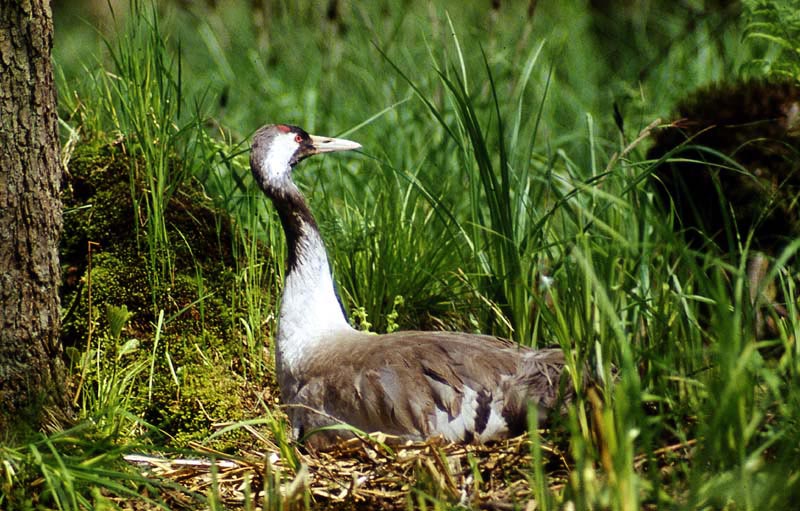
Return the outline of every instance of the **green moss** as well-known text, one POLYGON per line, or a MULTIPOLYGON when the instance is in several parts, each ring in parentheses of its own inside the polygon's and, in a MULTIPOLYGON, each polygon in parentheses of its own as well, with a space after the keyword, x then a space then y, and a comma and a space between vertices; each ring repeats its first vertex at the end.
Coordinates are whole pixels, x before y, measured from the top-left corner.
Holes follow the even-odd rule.
MULTIPOLYGON (((148 418, 169 434, 177 446, 184 447, 190 442, 202 442, 220 428, 220 424, 239 421, 249 417, 246 408, 247 394, 245 382, 222 364, 209 361, 202 363, 195 362, 176 368, 179 385, 171 384, 160 385, 153 397, 154 402, 160 405, 150 407, 148 418)), ((229 432, 215 439, 207 444, 218 450, 228 450, 235 447, 236 441, 241 440, 243 433, 229 432)))
MULTIPOLYGON (((131 182, 130 159, 122 142, 106 143, 101 136, 78 146, 71 158, 63 188, 64 232, 59 250, 65 275, 61 290, 63 313, 62 342, 80 352, 86 349, 90 323, 93 327, 92 345, 109 337, 105 305, 126 306, 132 315, 121 337, 138 339, 140 348, 126 363, 147 362, 148 369, 137 376, 133 410, 180 445, 202 440, 214 432, 214 423, 240 420, 258 412, 248 410, 243 388, 247 351, 240 319, 248 315, 236 269, 245 265, 233 258, 230 219, 215 209, 194 180, 185 180, 165 209, 173 271, 167 280, 152 278, 145 215, 132 199, 144 193, 142 183, 131 182), (158 333, 156 327, 160 310, 165 318, 158 333)), ((237 435, 229 435, 214 444, 216 448, 231 448, 237 435)))
POLYGON ((95 323, 95 327, 101 331, 105 331, 105 305, 126 305, 132 314, 128 334, 135 336, 145 334, 151 330, 149 310, 150 293, 143 261, 133 253, 117 250, 112 251, 101 251, 93 254, 91 274, 86 267, 82 276, 80 285, 62 294, 62 301, 66 301, 72 307, 64 319, 62 327, 62 340, 66 346, 82 346, 82 342, 88 335, 89 318, 95 323), (89 304, 89 290, 91 286, 92 306, 90 311, 89 304))

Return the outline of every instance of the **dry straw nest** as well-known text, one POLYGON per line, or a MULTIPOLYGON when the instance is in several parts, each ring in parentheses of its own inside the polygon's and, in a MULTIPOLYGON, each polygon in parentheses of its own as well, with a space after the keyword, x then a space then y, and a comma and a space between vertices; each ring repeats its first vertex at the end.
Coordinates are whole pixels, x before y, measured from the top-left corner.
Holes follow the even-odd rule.
MULTIPOLYGON (((282 456, 280 448, 253 430, 260 443, 270 448, 245 452, 236 457, 208 450, 206 459, 185 459, 132 455, 125 458, 140 467, 150 477, 162 481, 162 497, 171 508, 196 509, 198 496, 216 496, 226 508, 264 509, 265 505, 274 509, 405 509, 429 497, 472 508, 495 509, 533 509, 531 444, 526 435, 488 445, 466 445, 447 443, 437 438, 424 442, 400 442, 395 439, 379 436, 366 439, 354 438, 324 452, 300 452, 294 445, 285 445, 292 453, 282 456)), ((568 462, 556 447, 543 445, 542 449, 550 490, 556 490, 565 484, 568 473, 568 462)))

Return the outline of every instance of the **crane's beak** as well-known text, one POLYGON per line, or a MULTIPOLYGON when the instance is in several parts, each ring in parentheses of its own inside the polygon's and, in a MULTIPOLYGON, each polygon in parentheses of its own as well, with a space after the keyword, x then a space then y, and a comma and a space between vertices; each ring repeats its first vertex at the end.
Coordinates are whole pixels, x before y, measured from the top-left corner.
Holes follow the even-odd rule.
POLYGON ((313 154, 350 150, 358 149, 362 147, 359 143, 344 139, 339 139, 335 138, 310 135, 314 150, 313 154))

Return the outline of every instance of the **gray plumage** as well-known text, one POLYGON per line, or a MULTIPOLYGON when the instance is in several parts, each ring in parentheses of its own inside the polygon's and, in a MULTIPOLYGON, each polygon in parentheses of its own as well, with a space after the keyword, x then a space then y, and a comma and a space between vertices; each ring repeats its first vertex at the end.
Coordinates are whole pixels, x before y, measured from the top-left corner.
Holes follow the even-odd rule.
MULTIPOLYGON (((379 431, 419 441, 440 434, 453 441, 484 441, 518 435, 525 431, 528 402, 539 406, 539 416, 543 418, 558 402, 558 384, 564 362, 561 350, 530 350, 496 337, 449 332, 415 332, 405 331, 382 335, 374 335, 353 331, 339 336, 330 345, 321 347, 284 380, 282 392, 289 404, 301 404, 306 406, 288 408, 292 423, 300 426, 300 436, 314 428, 330 424, 333 416, 365 431, 379 431)), ((316 441, 325 443, 343 432, 327 432, 316 441)))

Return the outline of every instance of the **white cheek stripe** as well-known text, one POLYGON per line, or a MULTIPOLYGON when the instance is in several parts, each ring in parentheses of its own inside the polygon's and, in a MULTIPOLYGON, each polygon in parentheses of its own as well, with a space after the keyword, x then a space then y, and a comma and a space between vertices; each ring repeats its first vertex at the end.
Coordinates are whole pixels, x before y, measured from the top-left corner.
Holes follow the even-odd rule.
POLYGON ((290 133, 286 133, 274 137, 270 149, 266 154, 262 163, 262 169, 266 169, 269 181, 274 181, 286 176, 284 175, 290 171, 289 161, 300 146, 294 139, 294 134, 290 133))

